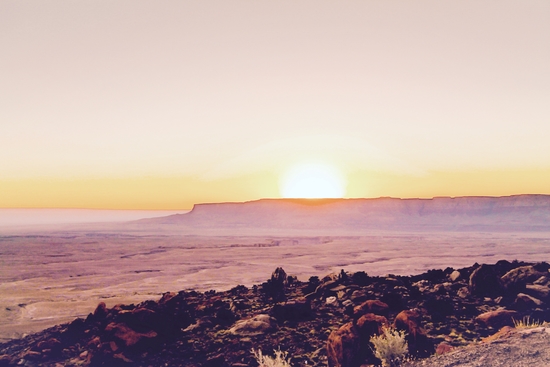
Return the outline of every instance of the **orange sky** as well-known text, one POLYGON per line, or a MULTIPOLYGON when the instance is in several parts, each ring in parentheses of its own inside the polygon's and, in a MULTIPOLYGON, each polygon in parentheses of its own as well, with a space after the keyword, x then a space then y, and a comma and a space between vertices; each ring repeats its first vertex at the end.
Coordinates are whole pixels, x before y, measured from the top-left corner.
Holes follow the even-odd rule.
POLYGON ((351 1, 341 3, 318 0, 263 2, 237 1, 92 1, 1 1, 0 7, 0 208, 33 207, 132 209, 188 209, 198 202, 239 201, 281 196, 282 181, 294 167, 312 162, 330 167, 342 177, 346 197, 416 197, 550 193, 550 3, 546 1, 351 1))

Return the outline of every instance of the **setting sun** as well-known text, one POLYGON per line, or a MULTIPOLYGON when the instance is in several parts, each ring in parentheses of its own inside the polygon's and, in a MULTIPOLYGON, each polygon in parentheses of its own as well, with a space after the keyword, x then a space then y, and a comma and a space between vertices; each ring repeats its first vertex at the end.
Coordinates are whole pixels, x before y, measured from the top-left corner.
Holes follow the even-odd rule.
POLYGON ((280 187, 281 196, 287 198, 340 198, 344 196, 346 185, 341 173, 333 167, 323 164, 316 163, 314 164, 308 163, 294 166, 282 177, 280 187))

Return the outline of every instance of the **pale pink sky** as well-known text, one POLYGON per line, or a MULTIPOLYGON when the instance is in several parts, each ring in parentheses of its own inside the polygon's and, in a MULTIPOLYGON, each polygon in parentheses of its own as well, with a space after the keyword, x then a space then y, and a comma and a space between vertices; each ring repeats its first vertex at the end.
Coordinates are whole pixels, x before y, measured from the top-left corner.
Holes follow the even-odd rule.
MULTIPOLYGON (((236 179, 265 172, 277 178, 302 161, 319 160, 337 168, 346 177, 363 172, 367 187, 370 173, 417 177, 443 171, 531 170, 534 179, 540 170, 550 185, 550 1, 540 1, 274 1, 38 1, 4 0, 0 4, 0 207, 31 205, 5 199, 9 196, 35 197, 38 207, 46 200, 30 180, 60 180, 70 186, 69 180, 177 177, 200 184, 236 179)), ((393 194, 382 190, 366 190, 364 196, 393 194)), ((277 196, 276 189, 246 197, 277 196)), ((510 191, 535 191, 518 187, 510 191)), ((192 198, 192 188, 182 195, 192 198)))

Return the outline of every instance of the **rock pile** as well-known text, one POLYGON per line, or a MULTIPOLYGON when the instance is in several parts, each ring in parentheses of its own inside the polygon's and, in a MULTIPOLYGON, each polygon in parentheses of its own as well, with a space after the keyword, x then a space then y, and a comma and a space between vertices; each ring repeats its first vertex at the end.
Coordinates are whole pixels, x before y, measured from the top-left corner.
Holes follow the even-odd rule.
POLYGON ((248 288, 241 285, 225 292, 205 292, 185 291, 164 294, 160 300, 143 302, 137 305, 117 305, 108 309, 103 302, 87 317, 0 345, 0 366, 175 366, 240 367, 256 365, 250 349, 262 349, 265 355, 278 348, 288 352, 294 366, 326 366, 353 367, 380 363, 374 356, 369 342, 371 336, 380 334, 382 326, 389 325, 406 332, 411 354, 421 359, 436 352, 442 353, 496 333, 502 327, 528 316, 533 320, 550 321, 550 264, 500 261, 491 265, 483 264, 461 269, 432 270, 420 275, 372 277, 364 272, 331 274, 321 279, 312 276, 307 282, 299 281, 278 268, 267 282, 248 288))

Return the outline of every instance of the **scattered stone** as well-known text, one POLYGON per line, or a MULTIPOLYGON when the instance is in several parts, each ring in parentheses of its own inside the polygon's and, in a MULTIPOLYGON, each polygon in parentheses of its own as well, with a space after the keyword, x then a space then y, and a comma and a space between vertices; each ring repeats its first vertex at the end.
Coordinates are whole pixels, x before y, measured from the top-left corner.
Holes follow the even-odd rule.
POLYGON ((453 282, 457 281, 461 276, 461 274, 458 270, 454 270, 449 276, 449 280, 450 278, 451 282, 453 282))
POLYGON ((537 270, 536 270, 534 266, 530 265, 528 266, 521 266, 511 270, 501 277, 502 284, 504 288, 510 292, 520 292, 524 290, 527 284, 535 281, 546 274, 537 270))
POLYGON ((518 312, 511 310, 501 309, 497 309, 499 310, 490 311, 483 313, 479 315, 475 318, 475 322, 486 326, 499 329, 504 326, 514 326, 513 320, 518 318, 518 312))
POLYGON ((518 310, 519 311, 533 309, 542 306, 543 302, 538 299, 527 294, 521 293, 519 293, 516 297, 516 298, 514 302, 511 306, 514 310, 518 310))
POLYGON ((437 346, 436 350, 436 354, 439 355, 445 354, 450 352, 455 348, 446 342, 442 342, 437 346))
POLYGON ((108 333, 112 333, 116 339, 122 343, 125 347, 130 347, 135 345, 144 339, 151 339, 156 338, 158 334, 154 331, 149 331, 144 333, 138 332, 134 330, 128 326, 124 324, 118 323, 113 322, 113 323, 108 324, 105 330, 108 333))
POLYGON ((100 303, 86 319, 80 319, 19 339, 0 344, 0 365, 55 366, 73 365, 92 366, 164 366, 168 365, 224 367, 256 365, 250 349, 260 349, 271 356, 273 348, 288 352, 295 366, 317 365, 346 366, 376 365, 380 363, 372 354, 370 337, 379 333, 382 326, 389 324, 406 331, 411 353, 419 358, 435 352, 437 344, 438 353, 475 342, 494 333, 496 329, 527 317, 539 321, 550 321, 548 265, 500 261, 494 265, 476 265, 461 269, 434 270, 410 277, 398 276, 370 277, 364 272, 351 273, 341 272, 323 278, 313 277, 306 283, 285 275, 282 269, 276 270, 268 281, 260 286, 237 286, 224 292, 212 291, 205 292, 185 291, 164 293, 158 301, 146 301, 136 305, 117 305, 109 309, 100 303), (500 286, 504 278, 509 283, 521 286, 500 286), (483 283, 497 285, 496 291, 483 283), (536 271, 546 274, 536 278, 536 271), (525 284, 521 292, 514 292, 525 284))
POLYGON ((273 331, 276 327, 276 323, 275 319, 270 316, 266 314, 261 314, 253 317, 249 319, 237 321, 230 331, 233 334, 241 336, 250 336, 264 334, 268 332, 273 331))

